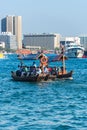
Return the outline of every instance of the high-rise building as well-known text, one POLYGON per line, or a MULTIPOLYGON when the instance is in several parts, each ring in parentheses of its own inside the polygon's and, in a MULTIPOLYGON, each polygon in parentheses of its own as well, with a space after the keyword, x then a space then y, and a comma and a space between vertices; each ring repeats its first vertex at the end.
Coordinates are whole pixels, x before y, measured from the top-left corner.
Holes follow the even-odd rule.
POLYGON ((10 33, 16 36, 17 44, 17 49, 21 49, 22 47, 22 17, 20 16, 7 16, 1 20, 1 33, 5 32, 10 33))

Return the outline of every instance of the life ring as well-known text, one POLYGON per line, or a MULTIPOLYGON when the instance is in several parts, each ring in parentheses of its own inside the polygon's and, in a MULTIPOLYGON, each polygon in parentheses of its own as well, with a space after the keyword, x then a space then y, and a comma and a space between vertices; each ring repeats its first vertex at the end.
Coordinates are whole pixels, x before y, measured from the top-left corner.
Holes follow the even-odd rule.
POLYGON ((41 58, 41 62, 42 64, 46 64, 48 61, 48 60, 45 56, 41 58))

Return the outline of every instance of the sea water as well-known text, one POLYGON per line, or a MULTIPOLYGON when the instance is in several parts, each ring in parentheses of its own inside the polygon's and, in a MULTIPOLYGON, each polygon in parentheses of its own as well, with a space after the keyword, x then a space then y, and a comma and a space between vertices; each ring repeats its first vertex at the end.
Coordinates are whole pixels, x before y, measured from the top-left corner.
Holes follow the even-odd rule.
MULTIPOLYGON (((66 67, 68 71, 72 70, 74 71, 72 80, 61 80, 46 82, 32 83, 26 82, 22 82, 14 81, 11 77, 11 71, 17 69, 18 65, 20 62, 17 58, 16 56, 10 56, 6 59, 1 59, 0 62, 0 130, 87 130, 87 59, 68 59, 66 62, 66 67)), ((60 66, 61 64, 60 62, 56 62, 54 63, 50 63, 50 65, 55 66, 60 66)), ((26 60, 28 61, 23 61, 24 64, 31 65, 33 61, 26 60)), ((39 63, 36 60, 37 64, 39 63)))

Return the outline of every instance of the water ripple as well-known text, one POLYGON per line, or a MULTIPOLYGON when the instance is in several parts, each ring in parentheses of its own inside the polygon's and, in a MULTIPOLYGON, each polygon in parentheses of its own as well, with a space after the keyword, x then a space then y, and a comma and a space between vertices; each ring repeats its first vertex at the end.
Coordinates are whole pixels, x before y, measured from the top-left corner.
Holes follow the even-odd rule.
MULTIPOLYGON (((87 60, 85 59, 75 59, 71 59, 65 64, 67 64, 67 68, 74 70, 73 80, 59 80, 51 82, 36 83, 16 82, 11 79, 11 75, 10 74, 11 70, 12 70, 16 69, 17 65, 18 65, 19 61, 11 58, 11 59, 2 60, 0 63, 1 68, 0 81, 0 130, 52 130, 87 130, 87 79, 87 70, 86 68, 87 64, 87 60)), ((28 61, 25 62, 28 64, 28 61)))

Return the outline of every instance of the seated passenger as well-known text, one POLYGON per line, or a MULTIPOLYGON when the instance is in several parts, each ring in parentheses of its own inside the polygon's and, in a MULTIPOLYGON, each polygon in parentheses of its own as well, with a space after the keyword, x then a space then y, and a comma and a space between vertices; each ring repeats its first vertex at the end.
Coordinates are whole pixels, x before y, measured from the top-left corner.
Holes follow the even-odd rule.
POLYGON ((44 73, 48 74, 48 72, 49 72, 47 67, 45 65, 44 69, 44 73))
POLYGON ((30 66, 30 75, 33 75, 34 74, 35 76, 36 72, 36 67, 34 66, 30 66))
POLYGON ((41 72, 42 72, 40 67, 38 67, 37 70, 37 74, 41 74, 41 72))
POLYGON ((25 73, 26 72, 28 72, 28 67, 26 65, 24 68, 25 73))
POLYGON ((22 69, 23 67, 21 76, 25 75, 26 76, 28 72, 28 70, 27 66, 23 66, 22 69))
POLYGON ((60 73, 65 74, 67 73, 66 68, 65 69, 62 65, 60 73))
POLYGON ((34 61, 32 65, 32 66, 37 67, 36 63, 34 61))
POLYGON ((18 66, 19 69, 16 71, 16 75, 18 76, 21 76, 23 69, 23 67, 19 65, 18 66))
POLYGON ((16 73, 17 76, 21 76, 21 71, 19 70, 17 70, 16 73))
POLYGON ((50 68, 52 67, 48 68, 49 74, 52 74, 52 68, 50 68))

